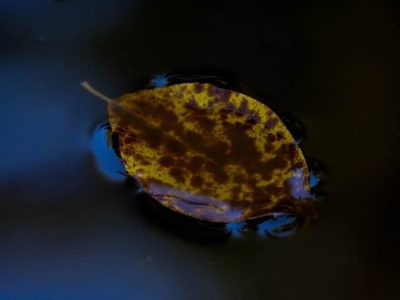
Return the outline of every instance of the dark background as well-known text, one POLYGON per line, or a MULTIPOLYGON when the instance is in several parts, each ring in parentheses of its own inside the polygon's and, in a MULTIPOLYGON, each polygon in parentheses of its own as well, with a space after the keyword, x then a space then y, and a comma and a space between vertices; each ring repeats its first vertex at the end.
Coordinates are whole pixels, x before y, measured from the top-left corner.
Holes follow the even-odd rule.
POLYGON ((243 1, 239 3, 214 1, 50 0, 0 0, 0 114, 1 136, 0 163, 0 299, 340 299, 400 299, 399 153, 399 149, 400 7, 393 1, 243 1), (230 72, 251 86, 264 102, 274 109, 295 115, 308 129, 303 151, 325 164, 328 178, 325 190, 328 196, 321 205, 321 220, 302 233, 289 239, 271 240, 251 235, 218 243, 206 243, 185 237, 167 228, 137 206, 130 185, 108 181, 97 170, 91 147, 91 135, 94 127, 107 116, 105 105, 81 89, 79 82, 86 79, 111 97, 133 90, 146 77, 159 72, 198 68, 211 68, 230 72))

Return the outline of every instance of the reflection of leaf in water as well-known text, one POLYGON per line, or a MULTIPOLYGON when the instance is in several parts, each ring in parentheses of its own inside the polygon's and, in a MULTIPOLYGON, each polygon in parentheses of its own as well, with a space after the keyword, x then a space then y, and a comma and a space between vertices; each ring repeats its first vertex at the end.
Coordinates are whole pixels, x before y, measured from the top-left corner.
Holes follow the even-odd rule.
POLYGON ((121 155, 127 172, 143 186, 144 191, 168 208, 186 215, 213 222, 234 222, 261 217, 278 211, 304 215, 312 210, 307 164, 301 151, 280 119, 270 108, 254 99, 243 94, 204 83, 184 83, 158 88, 142 90, 124 95, 115 100, 109 98, 97 92, 86 83, 82 83, 84 87, 108 103, 109 118, 111 129, 119 138, 121 155))

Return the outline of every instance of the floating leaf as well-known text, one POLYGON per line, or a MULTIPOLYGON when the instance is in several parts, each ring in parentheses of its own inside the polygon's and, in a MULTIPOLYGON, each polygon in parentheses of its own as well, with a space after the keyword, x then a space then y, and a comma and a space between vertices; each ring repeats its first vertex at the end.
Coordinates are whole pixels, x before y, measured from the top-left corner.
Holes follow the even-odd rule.
POLYGON ((313 215, 313 204, 309 183, 309 174, 306 162, 301 151, 279 117, 267 106, 244 94, 204 83, 185 83, 151 89, 142 90, 124 95, 114 100, 97 92, 86 83, 81 84, 97 96, 108 102, 109 120, 112 132, 118 135, 122 160, 128 173, 141 184, 145 192, 165 206, 180 213, 199 219, 215 222, 235 222, 263 217, 278 212, 304 216, 313 215))

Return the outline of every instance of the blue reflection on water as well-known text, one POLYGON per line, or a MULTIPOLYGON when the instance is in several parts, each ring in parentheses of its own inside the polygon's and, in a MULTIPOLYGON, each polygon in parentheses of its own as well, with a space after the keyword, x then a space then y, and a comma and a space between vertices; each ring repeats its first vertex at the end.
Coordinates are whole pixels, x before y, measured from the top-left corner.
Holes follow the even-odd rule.
POLYGON ((293 215, 285 214, 281 213, 277 213, 272 215, 269 219, 257 225, 257 230, 258 234, 263 235, 267 235, 275 237, 279 237, 282 238, 291 236, 295 234, 297 227, 296 225, 297 221, 297 217, 293 215))
POLYGON ((167 86, 169 82, 169 79, 167 75, 168 74, 162 73, 154 76, 150 81, 150 83, 151 87, 158 88, 167 86))
POLYGON ((111 180, 116 181, 122 181, 127 178, 125 174, 126 172, 122 160, 117 156, 111 146, 107 142, 107 127, 103 125, 96 128, 93 134, 92 139, 92 150, 95 156, 97 165, 101 173, 106 177, 111 180))
POLYGON ((245 229, 247 225, 245 221, 240 221, 242 222, 227 223, 225 226, 225 232, 232 235, 232 236, 237 237, 241 236, 245 229))
POLYGON ((309 177, 309 183, 311 188, 315 187, 319 184, 321 179, 320 176, 318 176, 315 172, 311 171, 309 177))

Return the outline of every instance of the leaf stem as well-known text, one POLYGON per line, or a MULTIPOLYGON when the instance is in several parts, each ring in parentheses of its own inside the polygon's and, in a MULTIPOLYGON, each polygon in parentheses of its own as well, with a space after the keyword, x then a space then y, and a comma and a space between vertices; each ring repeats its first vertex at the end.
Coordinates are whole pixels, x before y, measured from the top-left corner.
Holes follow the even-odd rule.
POLYGON ((87 81, 85 81, 80 83, 82 87, 92 94, 100 99, 105 101, 109 104, 111 104, 115 102, 114 100, 101 93, 90 85, 87 81))

